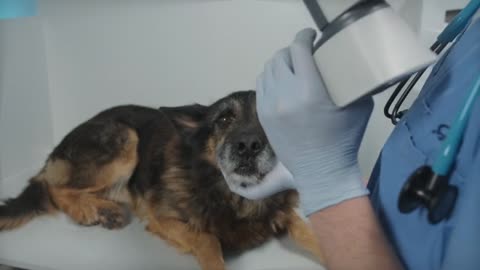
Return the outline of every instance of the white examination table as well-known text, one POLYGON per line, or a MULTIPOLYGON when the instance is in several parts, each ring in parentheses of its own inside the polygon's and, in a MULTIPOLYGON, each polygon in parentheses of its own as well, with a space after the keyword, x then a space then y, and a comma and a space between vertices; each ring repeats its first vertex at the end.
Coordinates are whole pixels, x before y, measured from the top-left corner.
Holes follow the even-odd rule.
MULTIPOLYGON (((200 269, 192 256, 179 254, 174 248, 168 246, 160 239, 144 231, 144 226, 136 220, 124 229, 119 231, 111 231, 97 227, 83 227, 73 224, 63 213, 56 216, 40 217, 23 227, 15 231, 0 233, 0 265, 3 264, 35 270, 83 270, 87 269, 104 270, 175 270, 200 269)), ((284 269, 307 270, 324 269, 310 256, 302 252, 288 238, 273 240, 260 247, 236 257, 226 258, 228 270, 279 270, 284 269)), ((17 179, 11 179, 0 186, 0 198, 4 198, 18 193, 26 183, 28 173, 24 175, 19 175, 17 179)))

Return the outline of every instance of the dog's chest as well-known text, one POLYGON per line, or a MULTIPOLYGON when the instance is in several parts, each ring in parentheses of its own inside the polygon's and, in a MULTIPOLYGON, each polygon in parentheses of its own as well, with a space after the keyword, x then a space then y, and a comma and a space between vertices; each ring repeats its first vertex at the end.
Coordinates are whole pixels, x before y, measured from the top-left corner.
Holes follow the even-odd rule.
POLYGON ((247 221, 238 221, 227 226, 217 226, 216 236, 217 236, 225 250, 239 251, 255 247, 265 242, 273 237, 281 235, 286 231, 286 224, 276 224, 266 221, 247 221))
MULTIPOLYGON (((235 215, 227 214, 211 216, 208 223, 208 230, 217 236, 225 250, 237 251, 252 248, 261 244, 273 237, 284 234, 288 225, 288 218, 285 210, 274 207, 266 208, 259 212, 252 211, 250 212, 245 212, 243 216, 237 214, 243 214, 240 212, 235 215)), ((242 211, 241 206, 235 211, 242 211)))

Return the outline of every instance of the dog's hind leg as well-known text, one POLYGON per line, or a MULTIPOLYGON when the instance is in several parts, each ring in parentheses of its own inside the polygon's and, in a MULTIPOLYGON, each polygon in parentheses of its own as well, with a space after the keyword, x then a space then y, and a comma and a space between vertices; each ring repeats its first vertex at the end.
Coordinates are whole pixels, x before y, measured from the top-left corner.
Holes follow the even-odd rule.
POLYGON ((131 216, 129 209, 126 205, 102 198, 96 195, 79 190, 65 189, 52 189, 51 193, 56 206, 66 214, 78 224, 86 226, 101 225, 106 228, 111 229, 117 229, 122 228, 129 223, 131 216))
POLYGON ((317 238, 313 232, 310 226, 296 213, 292 210, 288 216, 289 220, 289 224, 287 228, 289 237, 300 247, 304 250, 312 254, 318 259, 320 263, 324 264, 325 260, 324 255, 319 245, 317 238))
POLYGON ((95 225, 99 224, 108 229, 115 229, 124 227, 130 222, 129 195, 127 189, 127 184, 138 162, 137 151, 138 137, 134 131, 124 126, 118 125, 111 126, 108 123, 94 126, 88 130, 80 133, 77 138, 68 144, 61 146, 61 152, 55 153, 52 158, 65 157, 70 166, 69 179, 59 183, 50 181, 51 185, 49 189, 51 199, 56 206, 78 223, 84 225, 95 225), (84 146, 79 148, 79 144, 84 146))
POLYGON ((204 232, 195 231, 186 224, 178 220, 171 218, 152 218, 150 216, 147 230, 163 239, 176 248, 181 252, 193 254, 203 270, 225 270, 225 265, 221 246, 219 240, 214 235, 204 232))

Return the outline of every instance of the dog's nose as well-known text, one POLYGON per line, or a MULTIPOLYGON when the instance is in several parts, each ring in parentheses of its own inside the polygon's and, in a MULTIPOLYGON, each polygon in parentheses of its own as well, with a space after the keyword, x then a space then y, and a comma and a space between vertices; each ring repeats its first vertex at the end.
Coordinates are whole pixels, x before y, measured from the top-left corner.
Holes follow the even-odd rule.
POLYGON ((265 143, 258 137, 260 136, 252 135, 241 135, 243 136, 239 136, 234 145, 235 145, 237 154, 241 156, 249 157, 257 155, 265 146, 265 143))

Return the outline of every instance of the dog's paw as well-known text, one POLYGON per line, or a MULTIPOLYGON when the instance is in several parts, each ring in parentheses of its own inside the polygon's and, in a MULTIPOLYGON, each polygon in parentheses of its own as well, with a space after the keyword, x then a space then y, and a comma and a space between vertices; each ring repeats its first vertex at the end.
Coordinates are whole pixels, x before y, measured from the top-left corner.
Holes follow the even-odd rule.
POLYGON ((111 230, 124 228, 126 226, 130 223, 131 217, 130 213, 126 207, 118 207, 114 208, 99 208, 98 210, 99 222, 103 227, 111 230))
POLYGON ((73 210, 72 209, 69 213, 72 219, 79 225, 88 227, 95 226, 100 224, 100 222, 98 218, 98 213, 96 208, 91 206, 81 206, 83 207, 78 207, 73 210))
POLYGON ((83 222, 78 222, 79 225, 87 227, 91 227, 96 226, 100 224, 101 223, 97 220, 98 221, 87 222, 89 223, 83 222))

